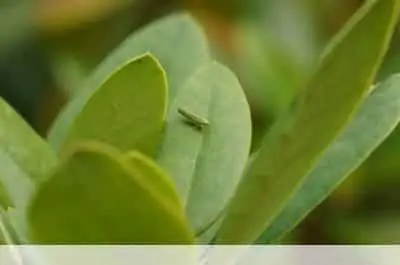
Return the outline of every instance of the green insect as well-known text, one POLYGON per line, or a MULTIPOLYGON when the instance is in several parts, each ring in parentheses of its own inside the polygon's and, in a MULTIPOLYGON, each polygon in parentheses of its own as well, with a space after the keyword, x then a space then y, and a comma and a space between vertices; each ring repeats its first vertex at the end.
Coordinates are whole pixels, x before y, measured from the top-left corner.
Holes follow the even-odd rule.
POLYGON ((178 113, 182 115, 185 118, 186 122, 194 126, 199 129, 201 129, 204 127, 209 125, 209 121, 204 118, 190 111, 186 110, 182 108, 178 108, 178 113))

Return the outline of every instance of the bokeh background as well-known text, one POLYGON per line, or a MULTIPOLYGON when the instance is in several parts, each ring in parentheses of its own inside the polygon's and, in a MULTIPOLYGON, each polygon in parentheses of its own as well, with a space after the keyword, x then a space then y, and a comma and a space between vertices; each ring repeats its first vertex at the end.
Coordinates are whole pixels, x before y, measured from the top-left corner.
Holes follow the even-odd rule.
MULTIPOLYGON (((102 60, 128 35, 154 20, 171 13, 184 10, 192 13, 204 28, 216 58, 229 66, 239 76, 252 108, 254 128, 254 147, 271 124, 288 106, 299 88, 304 85, 315 68, 318 57, 327 42, 364 1, 360 0, 138 0, 0 0, 0 95, 16 108, 23 117, 43 136, 60 109, 79 88, 81 83, 102 60)), ((322 204, 282 241, 292 243, 400 243, 400 128, 398 128, 380 148, 322 204)), ((400 71, 400 26, 379 75, 378 80, 400 71)))

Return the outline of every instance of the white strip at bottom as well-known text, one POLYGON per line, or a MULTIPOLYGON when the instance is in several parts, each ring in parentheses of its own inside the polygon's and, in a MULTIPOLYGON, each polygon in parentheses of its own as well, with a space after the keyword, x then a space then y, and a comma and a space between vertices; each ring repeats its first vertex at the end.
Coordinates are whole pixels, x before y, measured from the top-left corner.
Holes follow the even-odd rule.
POLYGON ((107 246, 0 246, 0 265, 133 265, 137 264, 144 265, 270 265, 388 265, 400 265, 400 245, 374 246, 292 246, 285 245, 277 246, 107 246))

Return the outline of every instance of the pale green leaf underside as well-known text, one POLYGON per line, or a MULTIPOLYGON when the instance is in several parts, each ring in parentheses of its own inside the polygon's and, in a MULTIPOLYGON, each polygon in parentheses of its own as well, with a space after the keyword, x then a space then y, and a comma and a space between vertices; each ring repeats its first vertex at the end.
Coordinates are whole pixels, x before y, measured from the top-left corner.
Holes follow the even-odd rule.
POLYGON ((283 210, 274 220, 258 241, 264 243, 278 239, 291 229, 299 222, 317 205, 324 199, 354 170, 365 160, 374 149, 380 145, 393 130, 399 122, 400 118, 400 75, 395 75, 379 85, 378 85, 363 103, 353 119, 340 136, 331 145, 324 153, 315 166, 307 175, 300 188, 290 200, 283 210))
POLYGON ((217 243, 246 243, 255 241, 281 210, 287 201, 299 186, 307 173, 322 153, 343 129, 367 93, 389 44, 397 20, 399 0, 380 0, 368 2, 366 7, 362 8, 347 25, 340 34, 341 38, 323 59, 318 70, 296 106, 293 114, 276 125, 266 139, 255 160, 249 168, 230 207, 229 211, 219 233, 217 243))
POLYGON ((158 158, 158 162, 169 174, 174 180, 178 190, 185 203, 188 217, 196 232, 200 232, 212 222, 225 207, 232 196, 242 174, 249 152, 251 137, 251 125, 249 107, 242 89, 237 79, 231 71, 216 62, 212 62, 201 67, 195 74, 191 76, 179 92, 169 108, 165 135, 158 158), (199 128, 188 122, 188 118, 178 112, 179 107, 198 116, 201 120, 205 120, 209 123, 199 128))
POLYGON ((161 137, 167 102, 167 86, 163 70, 156 59, 147 54, 136 58, 115 70, 86 100, 83 106, 75 103, 80 102, 85 96, 80 94, 67 106, 68 118, 72 121, 68 131, 61 131, 52 138, 54 146, 61 151, 82 141, 89 140, 97 140, 105 142, 126 151, 135 149, 147 154, 153 155, 158 146, 161 137))
POLYGON ((62 144, 76 116, 84 106, 95 90, 99 88, 110 75, 117 69, 126 64, 134 58, 145 53, 150 52, 158 59, 165 70, 168 78, 169 92, 168 99, 172 100, 178 89, 188 77, 192 73, 201 65, 210 60, 210 56, 205 37, 203 33, 199 27, 189 15, 185 14, 177 14, 153 23, 139 31, 135 33, 125 41, 96 69, 91 77, 87 81, 77 95, 61 113, 52 127, 48 136, 50 143, 58 150, 62 144))
MULTIPOLYGON (((47 243, 122 244, 170 244, 182 243, 189 244, 194 241, 193 236, 185 220, 183 209, 162 200, 154 186, 143 180, 148 176, 142 174, 146 171, 156 175, 157 170, 151 169, 157 165, 149 165, 148 161, 141 163, 140 169, 131 161, 126 159, 111 147, 92 143, 86 143, 76 148, 68 158, 49 179, 42 183, 32 201, 29 213, 30 230, 33 243, 47 243), (150 168, 143 170, 146 165, 150 168)), ((140 159, 137 155, 134 160, 139 163, 140 159)), ((165 177, 159 175, 160 179, 165 177)))

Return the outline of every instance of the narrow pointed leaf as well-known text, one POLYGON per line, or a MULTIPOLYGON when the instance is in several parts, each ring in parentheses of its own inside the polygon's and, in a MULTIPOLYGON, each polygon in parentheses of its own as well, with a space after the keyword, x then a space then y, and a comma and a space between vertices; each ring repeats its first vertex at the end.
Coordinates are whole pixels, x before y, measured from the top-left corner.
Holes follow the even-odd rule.
POLYGON ((191 77, 180 90, 169 109, 167 120, 166 131, 162 147, 158 157, 158 162, 169 174, 174 180, 178 190, 185 203, 187 215, 196 232, 200 232, 211 224, 219 214, 226 206, 234 191, 241 177, 249 152, 251 137, 251 125, 249 107, 241 87, 233 73, 223 66, 215 62, 204 65, 191 77), (179 113, 178 109, 184 109, 183 115, 179 113), (201 125, 205 120, 207 124, 201 125))
MULTIPOLYGON (((32 129, 16 111, 1 98, 0 99, 0 161, 4 158, 10 159, 24 171, 33 182, 40 181, 45 176, 49 169, 55 165, 57 161, 56 156, 48 144, 32 129)), ((7 163, 3 162, 0 168, 0 175, 6 176, 5 175, 12 175, 7 173, 7 163)))
POLYGON ((35 185, 46 176, 51 169, 56 165, 57 161, 56 155, 48 144, 42 139, 36 133, 16 112, 13 108, 0 98, 0 185, 4 191, 0 193, 8 197, 9 203, 5 206, 13 206, 13 210, 8 212, 17 230, 21 237, 26 236, 25 209, 35 185))
MULTIPOLYGON (((164 200, 157 192, 156 185, 148 185, 146 172, 153 174, 161 174, 160 169, 154 170, 157 165, 142 161, 138 156, 134 160, 141 165, 139 171, 134 163, 126 159, 110 146, 90 143, 86 143, 76 148, 65 162, 61 164, 51 177, 42 183, 32 201, 29 213, 30 234, 34 243, 46 243, 121 244, 145 244, 190 243, 194 241, 193 236, 185 220, 183 208, 164 200)), ((160 180, 167 176, 159 176, 160 180)), ((155 176, 149 176, 154 180, 155 176)))
POLYGON ((299 222, 316 206, 324 199, 353 171, 370 155, 373 150, 379 146, 394 129, 400 121, 400 75, 395 75, 379 85, 374 90, 363 103, 360 109, 356 114, 354 118, 341 134, 324 153, 316 165, 307 175, 300 188, 290 200, 283 210, 274 220, 259 240, 259 242, 269 242, 278 239, 291 229, 299 222))
POLYGON ((362 100, 366 96, 388 46, 398 17, 399 0, 378 0, 368 2, 351 20, 339 35, 339 39, 334 40, 335 44, 323 58, 318 70, 296 106, 293 114, 276 125, 267 137, 256 158, 249 168, 232 202, 228 213, 219 233, 217 243, 246 243, 255 241, 272 221, 299 186, 320 155, 340 133, 351 118, 362 100), (256 204, 258 209, 253 209, 256 204))
POLYGON ((64 141, 66 136, 76 117, 91 96, 115 70, 126 64, 136 57, 146 52, 150 52, 158 59, 165 70, 168 77, 169 94, 168 97, 171 101, 176 94, 178 89, 190 75, 201 65, 210 60, 210 57, 204 34, 199 27, 189 15, 185 14, 177 14, 158 21, 136 32, 125 41, 104 61, 87 81, 84 86, 70 104, 63 110, 51 129, 48 137, 53 147, 58 150, 64 141))
POLYGON ((167 88, 163 70, 155 58, 148 54, 139 57, 121 66, 105 80, 102 85, 91 94, 79 94, 67 107, 68 117, 71 121, 69 130, 56 133, 53 143, 56 148, 62 151, 78 142, 89 140, 100 140, 110 144, 122 150, 130 150, 135 149, 150 155, 154 153, 160 141, 166 108, 167 88))

